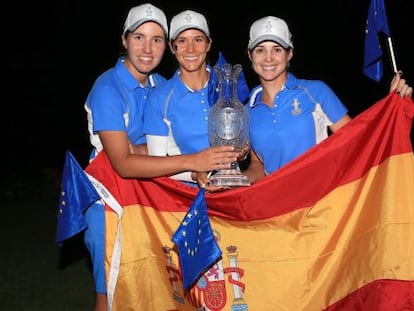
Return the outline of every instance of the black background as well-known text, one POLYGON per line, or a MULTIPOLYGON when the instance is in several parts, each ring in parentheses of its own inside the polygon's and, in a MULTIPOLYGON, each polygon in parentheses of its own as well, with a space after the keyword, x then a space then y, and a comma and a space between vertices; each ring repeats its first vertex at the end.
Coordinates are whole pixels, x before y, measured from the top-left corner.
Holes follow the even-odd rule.
MULTIPOLYGON (((6 85, 4 96, 2 118, 6 136, 6 159, 2 162, 6 171, 27 170, 47 167, 61 169, 65 151, 70 150, 82 165, 86 164, 90 149, 87 131, 86 114, 83 107, 86 96, 96 77, 114 64, 121 51, 121 37, 123 23, 129 8, 142 3, 135 1, 75 1, 15 3, 3 15, 10 14, 8 25, 4 28, 3 55, 6 85)), ((187 8, 198 10, 207 17, 213 41, 213 48, 209 55, 211 64, 217 59, 218 51, 222 51, 229 62, 242 64, 250 87, 256 86, 258 82, 252 72, 246 51, 249 27, 254 20, 267 15, 275 15, 286 20, 293 35, 294 57, 291 63, 291 70, 297 77, 323 80, 330 85, 350 110, 350 115, 354 116, 367 108, 387 94, 392 72, 387 44, 384 40, 384 77, 380 83, 370 80, 362 73, 365 24, 370 0, 292 1, 273 1, 269 3, 250 1, 245 5, 240 2, 210 1, 169 1, 151 1, 166 12, 168 20, 174 15, 187 8)), ((414 72, 412 40, 412 17, 411 0, 385 0, 397 64, 410 83, 414 85, 414 72)), ((169 77, 176 67, 175 60, 166 49, 165 57, 157 71, 169 77)))

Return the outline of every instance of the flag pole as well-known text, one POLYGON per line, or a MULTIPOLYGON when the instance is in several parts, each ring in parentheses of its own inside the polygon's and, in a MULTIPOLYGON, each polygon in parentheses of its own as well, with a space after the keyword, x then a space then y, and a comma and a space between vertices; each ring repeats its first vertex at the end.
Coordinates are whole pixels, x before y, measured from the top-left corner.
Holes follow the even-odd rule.
POLYGON ((390 52, 391 61, 394 74, 395 72, 396 74, 398 70, 397 67, 395 57, 393 45, 392 40, 390 36, 388 36, 387 39, 388 45, 390 52))

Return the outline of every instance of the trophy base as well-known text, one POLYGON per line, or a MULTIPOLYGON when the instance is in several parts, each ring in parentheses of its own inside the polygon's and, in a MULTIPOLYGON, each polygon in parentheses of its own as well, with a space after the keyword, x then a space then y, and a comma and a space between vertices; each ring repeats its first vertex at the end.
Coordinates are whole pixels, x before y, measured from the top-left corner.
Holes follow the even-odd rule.
POLYGON ((209 186, 227 187, 250 186, 251 184, 247 176, 243 175, 240 171, 239 169, 229 169, 225 170, 220 170, 209 179, 209 186))

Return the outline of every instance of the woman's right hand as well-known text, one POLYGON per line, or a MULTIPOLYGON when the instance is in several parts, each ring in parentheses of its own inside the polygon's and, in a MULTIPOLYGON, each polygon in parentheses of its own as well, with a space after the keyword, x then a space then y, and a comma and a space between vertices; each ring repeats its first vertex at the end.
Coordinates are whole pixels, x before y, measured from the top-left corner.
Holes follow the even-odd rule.
POLYGON ((231 167, 231 162, 237 161, 238 155, 235 151, 235 148, 232 146, 213 146, 205 149, 193 155, 193 167, 192 171, 197 172, 206 172, 223 169, 227 169, 231 167))

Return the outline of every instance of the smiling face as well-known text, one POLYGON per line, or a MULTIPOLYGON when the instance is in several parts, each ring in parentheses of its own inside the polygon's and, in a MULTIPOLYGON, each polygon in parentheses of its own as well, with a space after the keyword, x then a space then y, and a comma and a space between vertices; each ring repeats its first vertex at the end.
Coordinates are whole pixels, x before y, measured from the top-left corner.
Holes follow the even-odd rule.
POLYGON ((158 66, 161 61, 166 48, 166 41, 165 34, 161 26, 155 22, 146 22, 141 25, 134 31, 122 37, 122 41, 123 45, 127 51, 127 55, 125 64, 132 74, 137 78, 137 76, 146 76, 158 66))
POLYGON ((252 63, 252 68, 258 75, 261 81, 272 81, 277 79, 280 77, 285 78, 287 74, 287 70, 289 62, 293 56, 293 49, 285 49, 277 43, 272 41, 264 41, 255 46, 249 53, 249 57, 252 63))
POLYGON ((211 39, 206 36, 204 32, 196 29, 189 29, 180 33, 171 43, 171 51, 175 54, 176 58, 179 63, 181 71, 193 72, 199 70, 205 70, 207 55, 211 47, 211 39))

